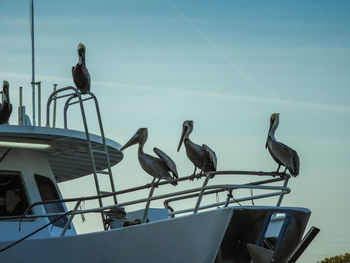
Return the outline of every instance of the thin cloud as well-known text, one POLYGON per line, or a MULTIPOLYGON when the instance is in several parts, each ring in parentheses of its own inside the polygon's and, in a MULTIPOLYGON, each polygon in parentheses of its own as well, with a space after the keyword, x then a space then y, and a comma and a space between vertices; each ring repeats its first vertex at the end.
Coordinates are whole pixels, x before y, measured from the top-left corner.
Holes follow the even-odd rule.
MULTIPOLYGON (((186 95, 192 95, 196 97, 217 98, 215 99, 241 101, 243 100, 248 102, 268 104, 276 104, 287 105, 293 107, 300 108, 300 107, 312 110, 325 111, 337 112, 346 113, 350 113, 350 107, 343 105, 324 104, 309 102, 288 100, 277 98, 258 97, 254 96, 241 95, 220 93, 216 92, 202 91, 188 90, 176 88, 166 88, 166 92, 172 92, 180 94, 182 93, 186 95)), ((130 89, 155 91, 156 90, 160 91, 164 91, 164 88, 162 88, 151 86, 134 84, 120 83, 117 84, 108 82, 100 81, 93 82, 97 85, 104 86, 110 88, 126 88, 130 89)))
MULTIPOLYGON (((323 111, 344 113, 349 114, 350 112, 350 106, 341 105, 325 104, 301 101, 288 100, 284 99, 276 98, 258 97, 254 96, 230 94, 206 91, 188 90, 177 88, 166 88, 167 92, 186 95, 189 95, 197 97, 214 98, 218 99, 223 100, 246 101, 252 103, 275 104, 286 105, 297 108, 302 108, 319 111, 323 111)), ((102 81, 92 81, 93 86, 97 86, 114 89, 121 89, 126 90, 124 88, 137 90, 162 91, 164 92, 164 88, 157 87, 144 85, 125 83, 117 83, 102 81)), ((38 75, 37 79, 48 81, 55 80, 55 83, 72 83, 69 85, 73 85, 73 82, 71 78, 65 78, 59 77, 38 75)), ((30 74, 25 74, 5 72, 0 72, 0 75, 9 79, 12 78, 28 81, 28 79, 32 79, 30 74)))

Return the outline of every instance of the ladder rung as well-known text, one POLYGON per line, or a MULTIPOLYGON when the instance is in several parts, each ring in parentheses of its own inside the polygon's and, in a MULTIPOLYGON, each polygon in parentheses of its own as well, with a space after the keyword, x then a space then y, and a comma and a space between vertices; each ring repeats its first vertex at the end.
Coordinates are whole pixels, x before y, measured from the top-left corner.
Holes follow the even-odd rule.
POLYGON ((92 150, 92 152, 96 153, 107 154, 107 152, 103 150, 92 150))
POLYGON ((110 172, 101 170, 96 170, 96 173, 103 174, 111 175, 110 174, 110 172))

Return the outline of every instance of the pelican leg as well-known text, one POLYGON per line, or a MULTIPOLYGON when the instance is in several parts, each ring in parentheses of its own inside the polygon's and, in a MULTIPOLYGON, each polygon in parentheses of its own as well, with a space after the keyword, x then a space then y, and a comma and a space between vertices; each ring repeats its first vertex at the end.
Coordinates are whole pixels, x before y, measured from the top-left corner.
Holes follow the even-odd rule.
MULTIPOLYGON (((199 174, 201 176, 203 173, 202 169, 199 174)), ((197 177, 197 180, 201 179, 199 178, 201 177, 197 177)))
POLYGON ((157 188, 158 188, 158 184, 160 181, 160 180, 159 178, 157 182, 155 182, 156 178, 154 176, 154 178, 151 183, 150 183, 152 187, 157 188))
POLYGON ((149 185, 152 187, 154 186, 154 183, 156 179, 154 176, 154 178, 149 185))
POLYGON ((287 169, 287 167, 285 167, 285 169, 283 173, 284 175, 286 173, 287 169))
POLYGON ((281 165, 279 163, 278 168, 276 172, 277 173, 278 173, 281 165))
POLYGON ((193 173, 191 176, 190 180, 193 181, 195 177, 195 173, 196 173, 197 168, 196 165, 193 173))

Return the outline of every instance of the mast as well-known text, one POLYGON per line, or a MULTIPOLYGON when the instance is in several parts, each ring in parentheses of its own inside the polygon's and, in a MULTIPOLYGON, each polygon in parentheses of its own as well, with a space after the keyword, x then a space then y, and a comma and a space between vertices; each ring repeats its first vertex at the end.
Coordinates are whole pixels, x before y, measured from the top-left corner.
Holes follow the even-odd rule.
POLYGON ((34 51, 34 0, 29 0, 30 2, 30 21, 31 37, 32 55, 32 83, 31 81, 32 89, 32 111, 33 113, 32 118, 33 122, 33 126, 35 126, 35 70, 34 51))

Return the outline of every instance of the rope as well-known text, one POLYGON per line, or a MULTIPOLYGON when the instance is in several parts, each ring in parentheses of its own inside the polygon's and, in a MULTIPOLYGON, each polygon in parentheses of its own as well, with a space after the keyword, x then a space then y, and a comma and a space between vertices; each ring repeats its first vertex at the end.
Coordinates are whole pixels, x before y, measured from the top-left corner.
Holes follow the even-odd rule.
MULTIPOLYGON (((85 201, 84 201, 82 202, 81 202, 79 207, 81 211, 82 210, 85 210, 85 201)), ((81 219, 83 224, 86 220, 85 216, 82 212, 81 215, 81 219)))
POLYGON ((253 196, 254 196, 253 193, 253 189, 250 189, 251 197, 252 197, 251 202, 252 200, 252 205, 255 206, 253 196))
POLYGON ((0 253, 3 252, 8 249, 23 241, 29 237, 40 231, 50 225, 53 224, 57 221, 71 213, 71 211, 64 213, 63 215, 59 216, 52 221, 53 222, 48 223, 41 227, 31 233, 16 241, 5 247, 1 249, 0 248, 0 253))

